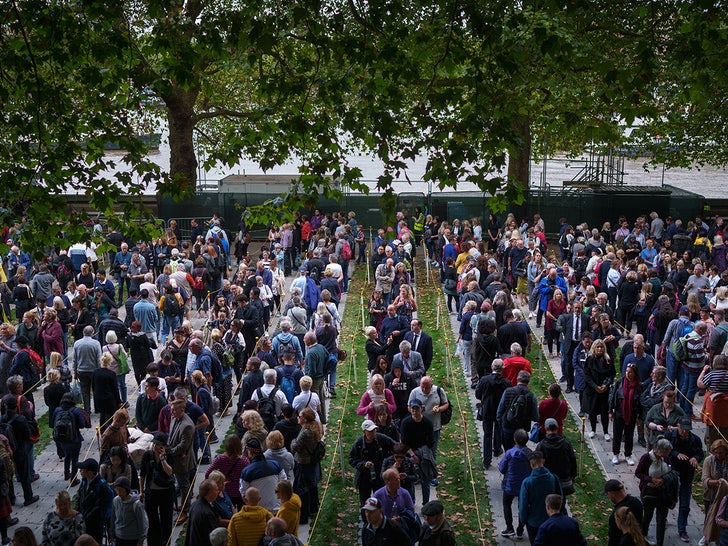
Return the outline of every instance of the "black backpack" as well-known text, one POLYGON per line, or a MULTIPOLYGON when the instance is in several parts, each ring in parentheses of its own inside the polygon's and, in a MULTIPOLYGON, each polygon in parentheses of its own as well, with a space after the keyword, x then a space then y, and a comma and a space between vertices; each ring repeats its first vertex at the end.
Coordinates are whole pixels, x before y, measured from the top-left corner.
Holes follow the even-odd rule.
POLYGON ((17 449, 17 443, 12 425, 12 422, 15 420, 16 416, 8 420, 4 420, 0 421, 0 434, 6 437, 11 448, 14 453, 17 449))
POLYGON ((218 386, 222 384, 223 378, 223 369, 222 364, 216 354, 212 351, 210 351, 211 361, 211 374, 213 381, 213 385, 218 386))
POLYGON ((165 297, 163 307, 164 315, 170 317, 178 316, 180 312, 180 307, 178 299, 176 294, 166 294, 165 297))
POLYGON ((61 443, 75 442, 78 438, 78 430, 75 418, 71 408, 67 409, 60 409, 54 421, 53 436, 54 441, 61 443))
POLYGON ((527 427, 526 423, 530 422, 531 408, 530 392, 519 392, 513 400, 507 410, 505 417, 505 424, 514 429, 527 427))
POLYGON ((284 355, 289 354, 295 354, 295 350, 292 342, 293 336, 292 334, 287 342, 279 341, 276 351, 277 360, 279 364, 283 364, 283 359, 284 355))
POLYGON ((275 425, 278 420, 276 410, 275 396, 279 387, 275 386, 266 398, 259 387, 257 390, 258 400, 258 412, 261 416, 265 424, 267 430, 272 431, 275 425))

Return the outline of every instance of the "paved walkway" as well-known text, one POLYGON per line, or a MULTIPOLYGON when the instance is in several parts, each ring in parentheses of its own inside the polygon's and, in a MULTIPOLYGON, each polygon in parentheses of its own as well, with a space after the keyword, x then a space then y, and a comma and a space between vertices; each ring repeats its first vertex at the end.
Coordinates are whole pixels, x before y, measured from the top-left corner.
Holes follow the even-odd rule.
MULTIPOLYGON (((618 478, 624 483, 629 494, 639 497, 638 481, 634 475, 635 466, 629 466, 622 460, 617 466, 611 463, 612 454, 611 441, 605 441, 601 432, 601 425, 598 423, 598 434, 592 439, 585 437, 586 444, 605 479, 618 478)), ((492 511, 494 528, 497 533, 495 544, 512 544, 518 541, 500 536, 500 532, 505 528, 505 521, 503 517, 502 490, 502 476, 498 471, 498 462, 502 456, 494 459, 490 470, 485 472, 488 493, 492 511)), ((702 536, 704 516, 702 508, 692 499, 687 531, 692 544, 696 544, 702 536)), ((665 546, 675 546, 684 544, 677 535, 677 507, 668 513, 665 546)), ((577 393, 563 395, 569 404, 570 414, 576 427, 581 431, 582 421, 578 416, 579 404, 577 393)), ((543 358, 537 366, 548 363, 553 374, 549 376, 551 381, 561 377, 560 361, 556 358, 549 360, 542 340, 541 351, 543 358)), ((528 320, 530 327, 537 340, 542 338, 543 330, 536 327, 535 320, 528 320)), ((633 455, 636 461, 646 452, 635 440, 633 455)), ((705 428, 703 424, 695 422, 693 432, 702 439, 705 428)), ((456 337, 460 325, 455 315, 450 315, 450 321, 456 337)), ((654 517, 647 537, 654 542, 655 532, 655 522, 654 517)), ((474 412, 477 400, 472 389, 467 389, 474 412)), ((479 421, 477 425, 480 442, 482 449, 483 435, 482 426, 479 421)), ((514 520, 517 520, 517 503, 513 502, 514 520)), ((586 427, 587 434, 591 428, 587 420, 586 427)), ((578 456, 579 444, 573 446, 578 456)), ((608 515, 604 516, 604 525, 608 520, 608 515)), ((701 402, 698 398, 695 404, 699 406, 701 402)), ((529 442, 530 448, 534 447, 533 443, 529 442)), ((601 495, 600 490, 594 494, 601 495)), ((696 473, 700 476, 700 468, 696 473)), ((531 364, 536 368, 536 362, 531 364)))

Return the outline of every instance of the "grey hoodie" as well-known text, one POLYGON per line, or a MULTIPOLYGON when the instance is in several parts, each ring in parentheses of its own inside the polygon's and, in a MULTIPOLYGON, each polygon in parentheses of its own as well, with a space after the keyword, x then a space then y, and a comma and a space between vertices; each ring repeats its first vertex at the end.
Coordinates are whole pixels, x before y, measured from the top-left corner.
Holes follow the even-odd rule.
POLYGON ((114 497, 112 504, 111 525, 111 534, 115 539, 132 540, 142 544, 146 539, 148 528, 148 519, 143 505, 139 499, 139 495, 133 491, 130 497, 124 500, 119 496, 114 497))

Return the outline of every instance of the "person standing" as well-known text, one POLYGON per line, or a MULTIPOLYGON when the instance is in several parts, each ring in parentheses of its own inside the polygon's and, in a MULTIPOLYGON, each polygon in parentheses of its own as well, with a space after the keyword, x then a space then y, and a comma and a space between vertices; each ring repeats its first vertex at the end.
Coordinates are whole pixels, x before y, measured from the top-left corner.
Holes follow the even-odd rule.
POLYGON ((62 397, 59 407, 55 409, 51 419, 54 424, 53 436, 61 446, 64 458, 64 477, 66 481, 71 480, 70 486, 76 486, 80 482, 77 476, 78 468, 78 460, 83 439, 80 432, 81 428, 91 428, 90 418, 80 408, 76 407, 76 402, 72 393, 65 393, 62 397))
POLYGON ((173 507, 175 499, 174 478, 174 472, 166 453, 168 435, 163 432, 154 432, 152 447, 143 454, 139 473, 140 485, 140 499, 144 502, 144 506, 149 523, 149 529, 147 538, 148 546, 165 546, 168 542, 172 532, 173 516, 173 507))
POLYGON ((632 454, 634 442, 634 433, 637 420, 640 418, 642 410, 640 404, 640 398, 642 389, 637 364, 628 364, 623 377, 616 381, 611 389, 609 400, 609 416, 613 420, 614 436, 612 441, 613 463, 618 465, 621 442, 624 434, 624 453, 627 464, 631 466, 635 464, 632 454))
POLYGON ((441 429, 441 414, 448 409, 450 405, 445 392, 441 387, 434 385, 433 380, 430 376, 424 376, 420 381, 420 386, 412 390, 409 396, 409 400, 418 399, 423 403, 423 415, 432 422, 434 443, 433 450, 433 454, 436 461, 441 429))
POLYGON ((514 436, 515 446, 506 451, 498 466, 499 471, 503 476, 503 510, 506 527, 501 533, 502 537, 511 538, 515 536, 520 540, 523 536, 523 531, 526 521, 520 520, 516 531, 513 527, 512 501, 519 497, 523 481, 530 475, 531 469, 529 458, 531 451, 527 446, 529 438, 528 434, 523 428, 515 431, 514 436))
POLYGON ((316 460, 315 454, 317 446, 323 435, 322 425, 316 419, 316 413, 310 408, 303 408, 300 413, 298 419, 301 429, 297 437, 292 441, 291 450, 295 459, 295 476, 294 487, 301 500, 300 524, 307 524, 309 519, 317 514, 319 508, 318 483, 321 477, 320 461, 316 460))
POLYGON ((608 546, 620 546, 622 533, 617 524, 615 518, 616 511, 624 507, 632 513, 638 523, 641 524, 643 517, 643 506, 641 500, 626 493, 623 483, 616 479, 610 479, 605 484, 603 492, 614 506, 609 518, 608 525, 608 546))
POLYGON ((397 544, 401 546, 411 546, 412 542, 406 532, 400 525, 383 515, 381 503, 378 499, 371 497, 366 500, 362 507, 367 522, 362 531, 362 546, 376 546, 386 544, 397 544))
POLYGON ((149 523, 144 506, 136 492, 132 494, 130 478, 123 476, 114 481, 113 486, 117 496, 113 498, 109 530, 110 537, 115 546, 133 546, 144 545, 149 527, 149 523))
POLYGON ((669 458, 672 447, 671 443, 665 438, 660 438, 654 445, 653 449, 642 456, 635 470, 635 475, 639 481, 639 485, 642 503, 644 508, 644 514, 641 527, 643 535, 647 536, 653 515, 657 512, 656 517, 656 540, 657 546, 663 546, 668 512, 677 495, 678 479, 670 469, 669 458))
POLYGON ((0 423, 6 424, 11 428, 17 446, 12 455, 15 464, 16 476, 23 490, 24 498, 24 506, 29 506, 35 503, 39 500, 39 496, 33 494, 29 465, 28 449, 32 449, 32 442, 30 439, 30 428, 27 420, 20 412, 18 406, 18 399, 13 395, 5 395, 2 400, 5 407, 6 412, 0 419, 0 423))
POLYGON ((504 450, 508 450, 514 446, 513 434, 517 429, 530 430, 532 421, 538 421, 538 402, 534 394, 530 391, 529 386, 531 375, 528 371, 522 370, 517 374, 517 385, 505 390, 499 403, 496 414, 496 419, 500 424, 502 432, 502 441, 504 450))
POLYGON ((457 542, 452 528, 446 519, 444 513, 444 508, 442 504, 439 500, 434 500, 422 505, 421 513, 425 522, 423 526, 419 541, 419 546, 456 546, 457 542))
POLYGON ((546 497, 545 502, 546 511, 548 515, 548 519, 541 524, 533 542, 534 546, 559 546, 564 544, 568 544, 572 546, 586 546, 586 541, 580 530, 578 521, 577 520, 562 513, 562 497, 557 494, 551 494, 546 497))
POLYGON ((511 387, 510 381, 502 376, 503 364, 503 359, 497 358, 492 361, 490 374, 482 376, 476 388, 475 395, 481 404, 483 435, 483 466, 486 471, 490 468, 493 456, 499 456, 502 452, 501 424, 496 418, 498 406, 505 390, 511 387))
MULTIPOLYGON (((194 476, 194 471, 196 464, 194 445, 195 425, 191 418, 185 412, 186 404, 184 400, 175 400, 171 405, 171 420, 168 446, 165 452, 172 457, 174 473, 182 500, 180 512, 177 519, 177 524, 183 523, 189 519, 188 511, 190 500, 189 493, 194 476)), ((214 485, 215 494, 212 498, 213 501, 217 497, 216 485, 214 485)))
POLYGON ((589 415, 590 424, 592 429, 589 433, 589 438, 594 438, 596 434, 597 419, 600 415, 605 440, 610 442, 611 438, 608 432, 609 428, 609 415, 608 411, 609 401, 609 387, 612 383, 616 374, 605 344, 603 340, 597 339, 593 343, 588 357, 584 365, 584 371, 586 386, 584 397, 584 409, 589 415))
POLYGON ((89 458, 79 463, 78 467, 82 479, 76 503, 76 510, 80 511, 86 524, 86 533, 90 534, 100 545, 105 533, 105 529, 111 515, 113 492, 105 480, 99 476, 99 464, 95 459, 89 458))
POLYGON ((577 473, 577 464, 575 452, 571 444, 568 439, 558 433, 558 422, 552 418, 547 418, 544 425, 546 431, 546 435, 542 441, 537 445, 536 450, 544 454, 544 466, 559 479, 564 496, 569 495, 574 493, 574 483, 577 473))
POLYGON ((306 346, 306 352, 304 364, 304 373, 311 378, 313 382, 311 391, 317 394, 321 401, 320 410, 320 421, 323 426, 327 421, 327 416, 324 392, 324 382, 326 378, 326 361, 328 357, 328 353, 323 345, 319 344, 315 332, 307 332, 304 337, 304 342, 306 346))
POLYGON ((91 409, 91 391, 94 371, 100 367, 102 352, 100 343, 93 338, 94 332, 94 327, 89 325, 83 328, 83 337, 75 342, 73 346, 74 358, 74 378, 80 382, 84 409, 90 413, 91 409))
POLYGON ((678 421, 677 430, 668 431, 664 436, 672 445, 670 456, 671 467, 679 473, 680 483, 678 494, 679 502, 677 524, 679 537, 684 542, 690 542, 686 528, 692 494, 692 485, 695 472, 704 455, 700 438, 692 432, 692 423, 690 418, 684 417, 678 421))
POLYGON ((200 497, 191 504, 189 512, 189 522, 185 539, 185 546, 211 546, 210 537, 210 533, 218 527, 218 517, 214 509, 212 504, 218 496, 218 488, 216 483, 210 479, 204 479, 200 485, 198 491, 200 497))
POLYGON ((562 493, 559 479, 550 472, 544 465, 545 461, 543 453, 534 450, 529 457, 529 461, 531 468, 531 474, 522 482, 519 498, 519 521, 525 523, 530 542, 533 546, 538 529, 546 520, 548 516, 545 506, 545 498, 552 494, 562 497, 562 493))
MULTIPOLYGON (((360 505, 364 505, 373 492, 382 486, 381 474, 383 461, 392 454, 394 443, 392 439, 385 435, 377 432, 377 426, 372 420, 365 420, 361 425, 363 433, 354 443, 349 453, 348 462, 356 471, 354 482, 359 494, 360 505)), ((364 519, 364 513, 361 518, 364 519)))

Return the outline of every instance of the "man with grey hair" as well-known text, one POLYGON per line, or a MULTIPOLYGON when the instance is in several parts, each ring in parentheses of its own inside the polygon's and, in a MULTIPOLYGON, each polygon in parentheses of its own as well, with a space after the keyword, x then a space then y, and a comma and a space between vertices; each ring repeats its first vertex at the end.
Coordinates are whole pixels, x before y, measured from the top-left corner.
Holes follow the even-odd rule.
POLYGON ((157 306, 159 299, 159 291, 154 281, 154 274, 151 272, 147 272, 144 276, 144 281, 139 286, 139 290, 147 289, 149 296, 149 300, 153 305, 157 306))
POLYGON ((83 330, 83 337, 75 342, 73 346, 74 364, 74 378, 80 381, 81 387, 81 392, 85 411, 90 413, 91 397, 91 388, 93 372, 99 368, 102 354, 100 342, 93 338, 94 332, 94 327, 88 324, 83 330))
POLYGON ((282 414, 282 409, 284 405, 288 403, 284 392, 276 386, 277 378, 277 370, 268 368, 263 372, 264 384, 253 392, 251 399, 258 402, 258 410, 266 425, 267 430, 272 430, 282 414))
POLYGON ((500 422, 496 418, 499 403, 506 389, 511 388, 511 382, 502 375, 504 364, 502 359, 496 357, 491 364, 492 373, 481 377, 475 391, 475 396, 480 401, 484 435, 483 448, 483 465, 486 471, 490 468, 493 456, 498 457, 502 452, 502 439, 500 422))
POLYGON ((678 370, 678 384, 681 395, 679 400, 679 404, 687 416, 695 420, 700 420, 700 415, 693 415, 693 402, 698 389, 697 384, 697 380, 704 366, 707 362, 707 356, 708 352, 704 342, 707 332, 707 324, 702 321, 698 321, 695 325, 694 330, 679 340, 679 343, 684 343, 685 353, 685 358, 681 359, 680 366, 678 370))
POLYGON ((413 379, 418 383, 425 373, 425 369, 423 360, 421 354, 412 350, 410 342, 404 340, 399 345, 400 353, 396 354, 392 361, 392 367, 399 365, 401 365, 404 375, 413 379))
POLYGON ((526 358, 522 356, 523 352, 520 343, 515 342, 510 345, 511 357, 504 359, 504 363, 503 376, 509 380, 512 386, 516 386, 518 376, 521 371, 526 371, 530 374, 532 373, 532 369, 530 363, 526 358))
POLYGON ((287 524, 285 520, 279 517, 274 517, 269 519, 266 525, 265 536, 263 539, 263 544, 267 546, 302 546, 302 542, 298 538, 291 534, 287 533, 287 524))
POLYGON ((280 322, 280 328, 281 332, 272 339, 272 351, 276 358, 279 364, 282 364, 285 354, 292 353, 295 355, 294 362, 298 367, 303 359, 303 354, 299 340, 292 331, 292 326, 290 318, 283 318, 280 322))
POLYGON ((170 284, 176 284, 177 288, 184 292, 185 304, 185 315, 186 317, 189 313, 191 306, 192 285, 194 284, 194 280, 187 270, 185 265, 182 263, 178 263, 177 270, 170 275, 169 280, 170 284))
POLYGON ((514 432, 519 429, 530 430, 532 421, 538 421, 538 402, 535 396, 529 389, 531 375, 528 371, 522 370, 517 374, 517 384, 505 390, 499 403, 496 414, 496 419, 501 425, 503 447, 506 451, 514 446, 514 432))

